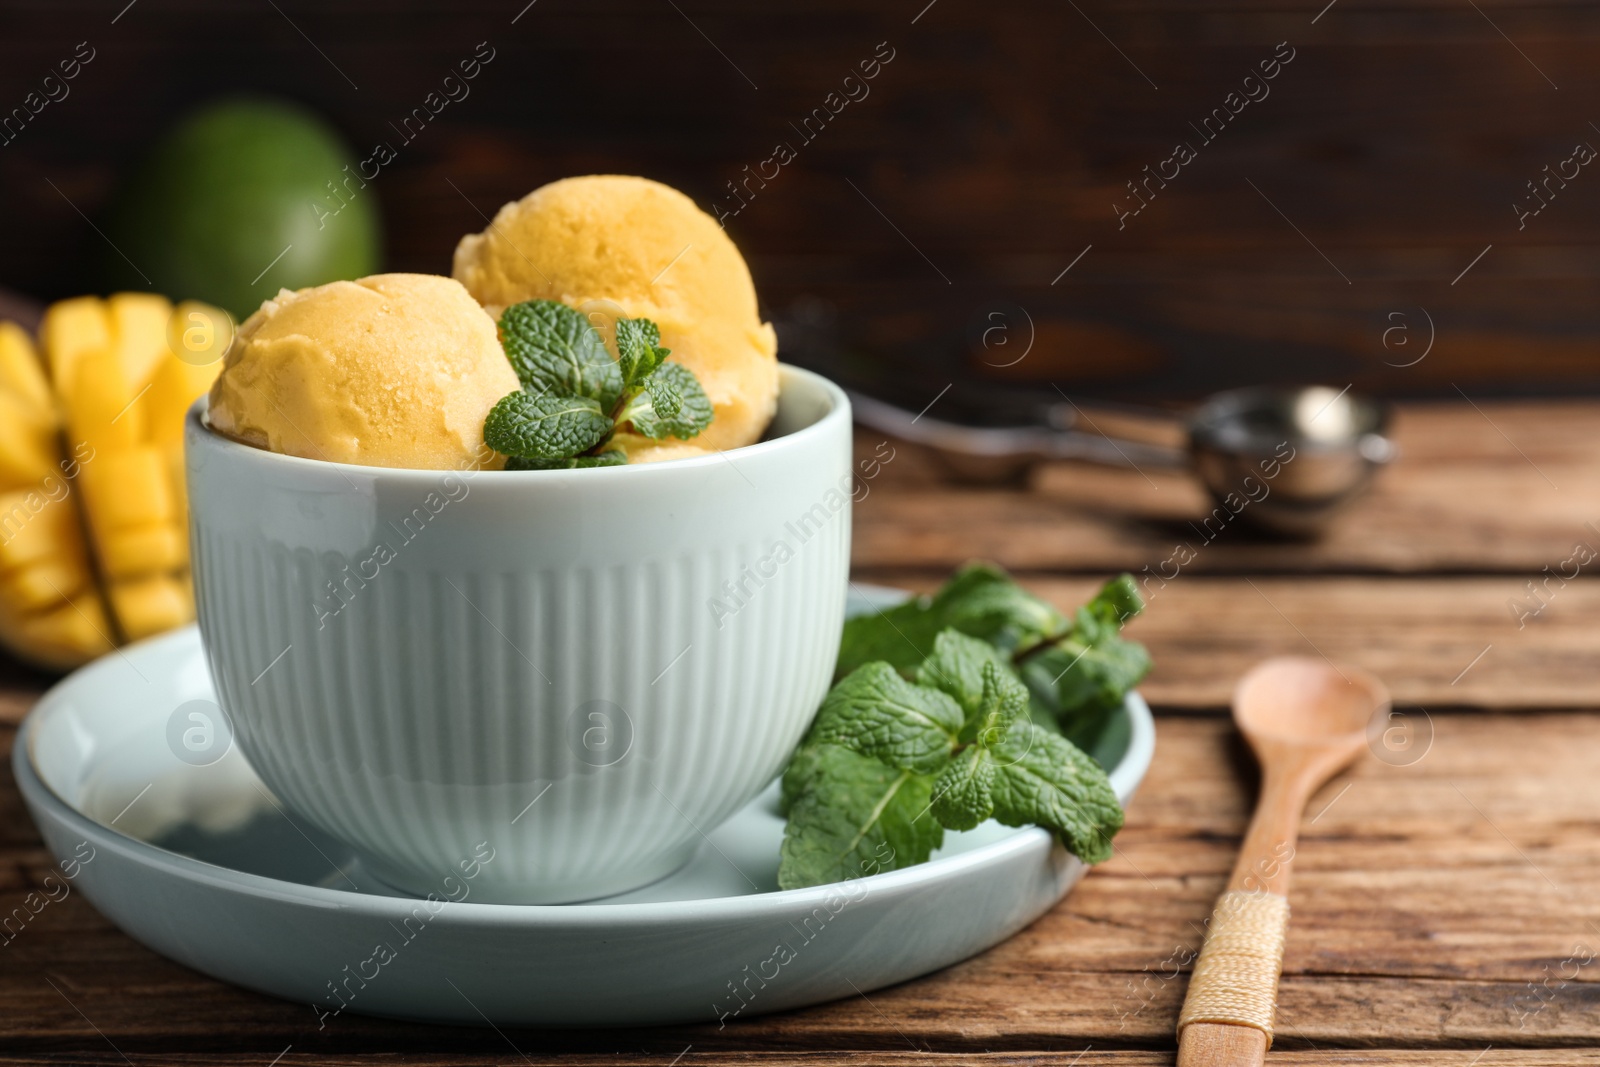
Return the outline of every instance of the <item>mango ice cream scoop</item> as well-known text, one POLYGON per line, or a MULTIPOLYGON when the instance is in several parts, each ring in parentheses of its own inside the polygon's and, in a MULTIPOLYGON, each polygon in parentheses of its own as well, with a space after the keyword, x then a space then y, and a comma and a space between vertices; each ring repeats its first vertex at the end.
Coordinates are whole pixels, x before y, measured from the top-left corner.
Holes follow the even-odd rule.
MULTIPOLYGON (((455 251, 453 275, 496 319, 506 306, 533 299, 555 299, 587 313, 606 340, 617 316, 650 318, 660 327, 661 344, 696 375, 715 408, 711 425, 689 443, 701 449, 732 449, 756 442, 775 411, 778 383, 775 331, 760 319, 753 281, 742 256, 722 228, 682 193, 647 178, 591 175, 553 182, 502 208, 485 232, 464 237, 455 251)), ((637 461, 692 454, 675 441, 671 455, 645 454, 646 442, 635 450, 624 436, 617 443, 637 461)))
POLYGON ((494 467, 504 463, 483 444, 483 422, 495 403, 521 386, 499 342, 494 321, 458 282, 444 276, 386 274, 278 294, 241 325, 210 395, 209 421, 217 431, 258 447, 299 457, 371 466, 423 469, 458 469, 476 463, 494 467))

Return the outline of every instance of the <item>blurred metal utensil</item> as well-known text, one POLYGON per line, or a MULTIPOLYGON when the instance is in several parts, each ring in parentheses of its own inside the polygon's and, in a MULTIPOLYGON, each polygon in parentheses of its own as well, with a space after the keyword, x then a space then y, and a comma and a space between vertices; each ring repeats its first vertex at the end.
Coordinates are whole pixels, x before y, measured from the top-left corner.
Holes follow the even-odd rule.
POLYGON ((1075 416, 1061 404, 1048 409, 1055 425, 1029 424, 1006 426, 981 426, 955 423, 915 414, 875 398, 851 390, 850 397, 857 422, 906 441, 930 447, 947 460, 958 475, 976 481, 1002 480, 1026 471, 1041 460, 1074 459, 1133 469, 1152 467, 1166 469, 1187 467, 1188 457, 1185 451, 1154 444, 1116 439, 1070 428, 1075 416))
POLYGON ((1293 537, 1317 534, 1341 508, 1367 488, 1376 469, 1392 461, 1399 452, 1387 435, 1388 408, 1375 400, 1321 386, 1292 389, 1257 387, 1216 394, 1201 404, 1187 419, 1189 449, 1197 475, 1220 502, 1228 492, 1248 495, 1247 477, 1263 483, 1263 463, 1274 456, 1282 462, 1265 498, 1251 503, 1242 514, 1264 529, 1293 537), (1286 447, 1293 450, 1288 460, 1279 453, 1286 447))
POLYGON ((1366 488, 1375 470, 1393 459, 1398 451, 1386 435, 1389 410, 1376 400, 1322 386, 1295 388, 1252 387, 1212 395, 1181 420, 1187 434, 1187 449, 1087 432, 1076 428, 1081 412, 1070 402, 1048 408, 1051 425, 971 426, 916 414, 860 393, 850 394, 857 422, 935 451, 959 478, 987 482, 1016 479, 1042 460, 1072 459, 1132 469, 1191 469, 1219 504, 1262 529, 1288 536, 1310 536, 1320 531, 1337 511, 1366 488))

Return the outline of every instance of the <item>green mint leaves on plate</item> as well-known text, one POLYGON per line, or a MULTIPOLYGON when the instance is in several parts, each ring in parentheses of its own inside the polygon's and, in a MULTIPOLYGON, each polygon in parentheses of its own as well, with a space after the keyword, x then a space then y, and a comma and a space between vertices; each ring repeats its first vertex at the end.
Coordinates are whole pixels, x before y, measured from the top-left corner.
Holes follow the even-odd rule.
POLYGON ((846 621, 838 663, 838 677, 784 775, 782 804, 788 818, 779 871, 779 885, 786 889, 829 883, 925 862, 948 830, 969 830, 992 817, 1007 826, 1044 826, 1067 849, 1089 864, 1106 860, 1124 815, 1102 767, 1079 746, 1091 744, 1151 665, 1143 646, 1121 639, 1120 626, 1143 608, 1131 576, 1112 579, 1070 619, 1024 590, 996 567, 975 563, 962 569, 935 594, 846 621))
POLYGON ((499 400, 484 422, 484 440, 492 449, 509 457, 506 469, 525 470, 612 466, 627 462, 622 451, 606 447, 619 427, 627 426, 650 439, 692 438, 706 428, 714 416, 711 402, 693 373, 682 364, 665 362, 670 350, 659 346, 659 329, 651 320, 619 318, 615 326, 617 358, 613 359, 598 331, 581 312, 557 301, 535 300, 508 307, 500 317, 498 331, 503 349, 523 388, 499 400))

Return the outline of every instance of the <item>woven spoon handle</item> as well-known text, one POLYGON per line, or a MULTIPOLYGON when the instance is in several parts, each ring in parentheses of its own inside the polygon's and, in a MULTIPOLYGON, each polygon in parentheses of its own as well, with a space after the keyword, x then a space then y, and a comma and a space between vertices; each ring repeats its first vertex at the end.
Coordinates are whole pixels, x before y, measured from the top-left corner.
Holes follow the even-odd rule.
POLYGON ((1200 954, 1197 958, 1178 1025, 1179 1047, 1178 1067, 1259 1067, 1272 1040, 1277 989, 1289 916, 1288 890, 1289 872, 1305 800, 1316 782, 1308 773, 1276 773, 1269 767, 1252 821, 1227 890, 1217 900, 1200 954))
POLYGON ((1289 911, 1288 898, 1275 893, 1238 890, 1224 893, 1217 902, 1204 945, 1197 959, 1179 1022, 1180 1067, 1261 1064, 1272 1037, 1277 989, 1289 911))

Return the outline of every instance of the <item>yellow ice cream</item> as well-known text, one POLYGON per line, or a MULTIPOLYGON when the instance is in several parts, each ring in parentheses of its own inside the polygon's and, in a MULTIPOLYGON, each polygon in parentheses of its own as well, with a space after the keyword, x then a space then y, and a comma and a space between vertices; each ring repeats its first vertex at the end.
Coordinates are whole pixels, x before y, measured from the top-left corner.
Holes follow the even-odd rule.
MULTIPOLYGON (((494 321, 457 281, 436 275, 389 274, 278 294, 242 324, 210 394, 210 423, 219 431, 259 447, 294 456, 372 466, 425 469, 458 469, 488 455, 483 440, 484 419, 495 403, 521 386, 498 341, 494 321)), ((495 456, 488 467, 504 463, 495 456)))
POLYGON ((607 447, 619 449, 625 453, 630 464, 642 464, 689 458, 714 454, 712 450, 670 437, 662 440, 653 440, 638 434, 626 433, 616 433, 607 447))
MULTIPOLYGON (((714 421, 692 442, 701 449, 728 449, 755 443, 774 414, 778 384, 775 332, 760 320, 754 286, 743 258, 725 232, 687 197, 670 187, 635 176, 590 176, 555 181, 502 208, 487 231, 463 237, 455 252, 453 276, 496 318, 509 305, 532 299, 555 299, 586 312, 610 342, 610 326, 617 315, 654 319, 671 357, 693 371, 714 405, 714 421)), ((670 458, 652 444, 653 453, 638 460, 670 458)))

